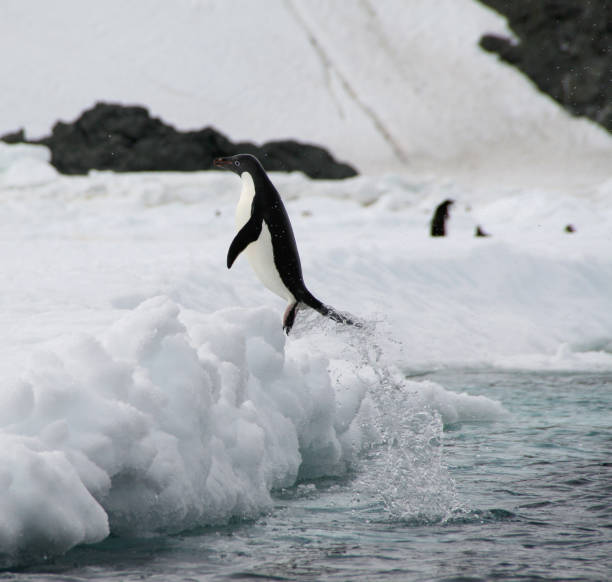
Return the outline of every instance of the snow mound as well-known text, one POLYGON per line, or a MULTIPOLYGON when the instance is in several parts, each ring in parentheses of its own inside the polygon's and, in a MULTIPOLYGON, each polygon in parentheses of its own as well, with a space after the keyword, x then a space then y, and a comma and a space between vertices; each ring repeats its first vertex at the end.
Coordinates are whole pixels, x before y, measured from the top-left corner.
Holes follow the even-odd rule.
POLYGON ((6 187, 16 187, 35 186, 47 183, 56 179, 58 173, 50 163, 50 150, 43 146, 24 144, 7 144, 0 141, 0 185, 6 187))
MULTIPOLYGON (((306 335, 288 349, 276 313, 268 308, 223 310, 207 315, 188 313, 189 327, 181 320, 182 309, 167 297, 157 295, 127 313, 97 337, 81 333, 58 338, 36 352, 24 376, 0 392, 0 555, 5 563, 62 552, 77 544, 100 541, 111 532, 137 534, 157 531, 176 532, 197 526, 256 516, 271 506, 270 491, 294 484, 296 478, 343 474, 356 460, 357 453, 380 439, 380 426, 367 424, 377 400, 374 371, 355 362, 327 359, 306 335), (358 370, 358 375, 339 373, 350 368, 358 370)), ((452 395, 437 387, 435 401, 427 396, 431 386, 423 394, 433 407, 454 407, 456 417, 472 397, 452 395)), ((341 342, 331 339, 338 353, 342 351, 341 342)), ((407 393, 420 388, 413 381, 407 393)), ((403 411, 408 418, 415 410, 403 411)))

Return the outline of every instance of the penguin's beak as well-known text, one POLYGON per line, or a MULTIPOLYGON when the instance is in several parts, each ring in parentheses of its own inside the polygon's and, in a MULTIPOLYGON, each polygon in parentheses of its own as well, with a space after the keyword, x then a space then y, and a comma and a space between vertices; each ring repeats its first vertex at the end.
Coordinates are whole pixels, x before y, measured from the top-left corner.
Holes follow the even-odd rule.
POLYGON ((222 158, 216 158, 213 163, 214 165, 215 166, 219 168, 226 169, 232 166, 232 160, 228 158, 224 158, 220 157, 222 158))

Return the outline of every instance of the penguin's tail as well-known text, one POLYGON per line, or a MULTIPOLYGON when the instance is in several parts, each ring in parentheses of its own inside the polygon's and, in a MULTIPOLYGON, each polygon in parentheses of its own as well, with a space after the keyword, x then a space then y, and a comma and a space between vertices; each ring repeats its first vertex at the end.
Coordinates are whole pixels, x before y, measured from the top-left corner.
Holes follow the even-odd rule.
POLYGON ((287 335, 288 335, 293 325, 299 304, 302 303, 318 312, 322 315, 329 318, 338 323, 360 327, 363 325, 359 322, 339 312, 330 306, 326 305, 319 300, 307 291, 301 295, 298 300, 288 305, 283 318, 283 328, 287 335))

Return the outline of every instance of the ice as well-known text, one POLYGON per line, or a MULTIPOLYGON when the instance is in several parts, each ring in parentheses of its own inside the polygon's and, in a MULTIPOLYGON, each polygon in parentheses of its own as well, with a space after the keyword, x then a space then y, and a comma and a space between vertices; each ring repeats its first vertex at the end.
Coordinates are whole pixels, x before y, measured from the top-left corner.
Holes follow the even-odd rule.
POLYGON ((414 386, 422 401, 428 406, 438 411, 444 424, 450 424, 460 421, 491 421, 507 417, 507 412, 500 403, 483 396, 476 396, 465 393, 458 393, 450 392, 440 385, 433 382, 423 381, 414 386))
MULTIPOLYGON (((0 502, 0 543, 2 562, 6 564, 18 559, 38 558, 64 551, 79 543, 89 543, 99 541, 109 534, 108 516, 96 501, 76 470, 81 461, 60 451, 45 449, 36 438, 2 436, 0 484, 3 493, 0 502)), ((90 476, 96 471, 96 467, 86 467, 90 476)))
MULTIPOLYGON (((110 532, 140 534, 156 531, 179 531, 205 524, 224 522, 231 517, 254 517, 270 506, 270 491, 293 484, 299 473, 305 478, 343 473, 358 451, 374 442, 375 431, 366 437, 359 412, 366 393, 363 385, 354 388, 355 377, 329 374, 336 367, 315 348, 287 351, 277 314, 269 308, 231 309, 196 316, 188 327, 180 320, 181 308, 167 297, 157 296, 128 311, 98 337, 84 334, 61 336, 37 350, 21 381, 3 390, 1 446, 2 454, 2 558, 8 564, 20 557, 39 557, 104 538, 110 532)), ((304 336, 301 342, 307 347, 311 340, 304 336)))

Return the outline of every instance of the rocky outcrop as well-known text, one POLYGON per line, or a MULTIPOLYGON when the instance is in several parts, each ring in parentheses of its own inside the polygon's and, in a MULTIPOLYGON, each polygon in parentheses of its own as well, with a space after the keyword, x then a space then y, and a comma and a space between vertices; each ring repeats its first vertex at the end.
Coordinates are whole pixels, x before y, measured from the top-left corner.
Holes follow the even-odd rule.
POLYGON ((498 54, 501 59, 517 67, 533 81, 540 90, 548 94, 573 114, 590 118, 612 132, 612 0, 479 0, 507 17, 509 27, 517 38, 513 39, 487 34, 481 38, 480 45, 483 49, 498 54))
MULTIPOLYGON (((337 161, 323 148, 290 140, 269 142, 259 146, 249 142, 233 143, 225 136, 210 126, 200 130, 182 132, 150 115, 146 108, 138 106, 125 106, 117 104, 99 103, 71 123, 58 122, 53 128, 51 135, 42 139, 28 142, 46 145, 51 150, 51 163, 63 174, 85 174, 91 169, 124 172, 151 171, 193 171, 214 169, 212 163, 214 158, 242 153, 250 153, 258 157, 267 171, 301 171, 312 178, 323 179, 340 179, 357 175, 356 170, 349 165, 337 161)), ((24 134, 22 130, 2 137, 8 143, 26 142, 24 134)))

